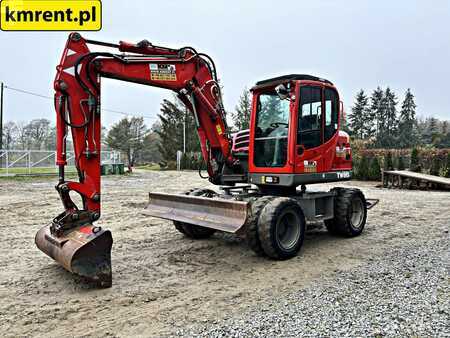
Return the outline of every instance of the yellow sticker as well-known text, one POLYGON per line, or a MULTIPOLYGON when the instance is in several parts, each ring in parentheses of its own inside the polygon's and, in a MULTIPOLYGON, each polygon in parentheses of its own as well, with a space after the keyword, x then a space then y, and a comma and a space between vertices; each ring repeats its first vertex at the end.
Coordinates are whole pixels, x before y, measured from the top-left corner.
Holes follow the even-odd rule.
POLYGON ((317 172, 317 168, 314 166, 305 166, 304 171, 306 173, 313 173, 317 172))
POLYGON ((176 71, 176 66, 171 64, 159 64, 153 63, 149 65, 150 69, 150 74, 151 80, 160 81, 175 81, 177 80, 176 71))
POLYGON ((164 81, 176 81, 176 76, 175 74, 171 74, 151 73, 151 80, 164 81))
POLYGON ((304 163, 304 172, 307 173, 313 173, 317 172, 317 162, 315 161, 311 161, 305 160, 304 163))
POLYGON ((218 123, 216 126, 217 133, 220 135, 222 135, 223 132, 221 127, 218 123))
POLYGON ((102 9, 100 0, 70 0, 66 1, 46 0, 2 0, 0 7, 0 29, 6 31, 97 31, 101 29, 102 23, 102 9))

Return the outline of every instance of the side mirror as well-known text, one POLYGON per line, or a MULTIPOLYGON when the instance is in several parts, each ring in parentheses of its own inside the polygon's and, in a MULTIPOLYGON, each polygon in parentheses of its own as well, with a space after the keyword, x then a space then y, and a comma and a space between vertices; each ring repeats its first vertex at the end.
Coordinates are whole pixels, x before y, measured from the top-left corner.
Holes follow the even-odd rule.
POLYGON ((289 91, 284 84, 280 84, 274 88, 277 94, 281 100, 289 99, 290 97, 289 91))

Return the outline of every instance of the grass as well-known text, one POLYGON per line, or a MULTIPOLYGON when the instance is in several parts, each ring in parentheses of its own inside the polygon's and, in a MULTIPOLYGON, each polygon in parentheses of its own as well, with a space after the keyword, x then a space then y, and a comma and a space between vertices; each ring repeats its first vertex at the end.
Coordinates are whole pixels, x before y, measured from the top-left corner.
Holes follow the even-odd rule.
MULTIPOLYGON (((31 174, 33 175, 9 176, 4 176, 0 175, 0 182, 23 182, 28 183, 26 182, 47 181, 52 181, 56 183, 58 179, 56 174, 54 175, 46 175, 34 174, 36 175, 31 174)), ((77 180, 77 176, 75 172, 70 172, 65 175, 65 179, 68 180, 77 180)))
MULTIPOLYGON (((9 174, 18 175, 25 175, 32 174, 30 175, 49 174, 57 174, 59 170, 55 167, 33 167, 29 169, 30 168, 16 167, 18 168, 11 167, 13 168, 8 168, 8 170, 4 168, 0 168, 0 176, 3 175, 9 174)), ((76 172, 75 167, 66 167, 66 172, 68 173, 72 172, 74 173, 76 172)))

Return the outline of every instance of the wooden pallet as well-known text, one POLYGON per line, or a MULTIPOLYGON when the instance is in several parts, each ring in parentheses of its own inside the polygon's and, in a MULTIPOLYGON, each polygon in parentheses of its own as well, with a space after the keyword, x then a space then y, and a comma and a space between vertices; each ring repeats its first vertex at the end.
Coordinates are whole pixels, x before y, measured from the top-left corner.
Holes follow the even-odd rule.
POLYGON ((401 170, 399 171, 396 170, 392 171, 382 171, 382 181, 384 187, 411 188, 413 187, 429 189, 430 188, 441 188, 450 189, 450 178, 446 178, 437 176, 419 173, 414 172, 406 170, 401 170))

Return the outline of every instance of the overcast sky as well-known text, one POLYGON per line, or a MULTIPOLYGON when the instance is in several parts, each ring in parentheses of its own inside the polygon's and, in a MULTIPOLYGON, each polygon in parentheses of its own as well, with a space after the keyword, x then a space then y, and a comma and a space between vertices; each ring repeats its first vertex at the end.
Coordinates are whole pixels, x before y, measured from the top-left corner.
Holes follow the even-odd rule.
MULTIPOLYGON (((210 55, 216 62, 219 77, 224 85, 225 105, 227 110, 233 110, 244 86, 251 87, 257 80, 289 73, 308 73, 329 79, 338 87, 348 112, 357 90, 363 88, 370 92, 378 85, 392 87, 402 100, 405 90, 410 87, 415 96, 419 115, 450 119, 450 90, 447 86, 450 76, 450 1, 378 0, 374 1, 364 0, 230 1, 207 0, 201 1, 174 0, 158 1, 129 1, 103 0, 103 29, 99 32, 82 32, 88 38, 113 42, 121 40, 133 42, 147 39, 155 44, 173 47, 191 46, 210 55)), ((64 32, 0 32, 0 80, 9 86, 53 96, 52 87, 55 70, 68 34, 64 32)), ((161 89, 104 79, 102 89, 102 107, 153 117, 158 113, 162 99, 171 97, 171 93, 161 89)), ((5 90, 5 120, 25 120, 44 117, 54 121, 53 101, 5 90)), ((104 125, 108 126, 122 118, 120 114, 105 112, 103 116, 104 125)), ((156 119, 146 119, 150 126, 156 119)))

